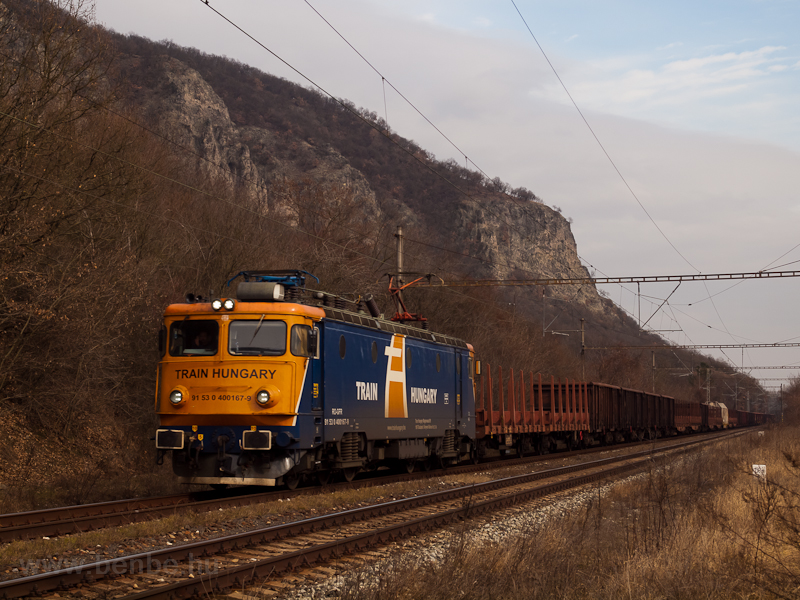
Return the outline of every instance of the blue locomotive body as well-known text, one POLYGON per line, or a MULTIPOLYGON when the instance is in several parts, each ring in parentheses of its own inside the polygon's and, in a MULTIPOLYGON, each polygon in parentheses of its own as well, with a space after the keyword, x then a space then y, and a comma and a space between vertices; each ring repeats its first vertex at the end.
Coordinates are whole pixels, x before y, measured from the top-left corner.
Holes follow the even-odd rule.
POLYGON ((421 337, 411 337, 407 328, 387 322, 375 322, 377 327, 362 326, 326 318, 320 322, 321 344, 320 362, 324 384, 322 390, 324 409, 324 442, 340 442, 349 436, 358 435, 362 447, 369 441, 373 449, 369 459, 426 460, 432 456, 453 458, 452 441, 475 437, 475 405, 473 375, 473 359, 469 346, 436 342, 433 334, 419 330, 412 333, 421 337), (446 451, 439 445, 446 440, 449 444, 446 451))
POLYGON ((275 282, 240 283, 238 298, 221 301, 179 304, 166 308, 156 407, 160 422, 155 441, 161 458, 171 450, 174 473, 185 483, 220 485, 228 484, 293 485, 311 477, 326 482, 332 473, 342 473, 350 480, 357 471, 396 465, 413 470, 417 464, 448 464, 475 453, 474 355, 470 346, 462 341, 354 311, 287 301, 275 282))

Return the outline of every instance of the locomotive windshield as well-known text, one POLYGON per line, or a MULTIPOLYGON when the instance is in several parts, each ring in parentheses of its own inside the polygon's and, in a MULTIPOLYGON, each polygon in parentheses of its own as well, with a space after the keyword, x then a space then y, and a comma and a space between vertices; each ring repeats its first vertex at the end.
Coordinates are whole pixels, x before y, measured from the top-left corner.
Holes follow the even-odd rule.
POLYGON ((216 354, 218 349, 219 327, 216 320, 186 320, 173 322, 170 328, 170 337, 169 350, 171 356, 211 356, 216 354))
POLYGON ((229 327, 229 333, 228 348, 231 355, 279 356, 286 353, 287 326, 285 322, 266 320, 259 320, 233 320, 229 327))

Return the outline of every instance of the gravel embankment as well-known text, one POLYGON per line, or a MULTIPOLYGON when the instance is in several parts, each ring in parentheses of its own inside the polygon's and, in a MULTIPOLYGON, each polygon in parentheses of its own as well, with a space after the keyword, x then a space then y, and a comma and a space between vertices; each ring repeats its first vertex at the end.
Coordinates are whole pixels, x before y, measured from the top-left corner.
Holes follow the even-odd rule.
MULTIPOLYGON (((483 544, 502 545, 510 543, 522 532, 534 530, 579 510, 585 510, 587 504, 607 494, 611 487, 624 484, 646 476, 640 473, 619 481, 559 494, 558 498, 545 498, 491 515, 479 518, 467 526, 453 527, 415 538, 385 548, 372 560, 367 560, 358 568, 341 568, 339 574, 323 581, 316 582, 309 578, 297 577, 296 587, 292 592, 276 594, 267 592, 262 595, 254 592, 252 597, 279 598, 290 600, 319 600, 338 597, 349 583, 357 580, 360 587, 376 585, 381 575, 390 567, 395 567, 399 561, 407 567, 432 562, 441 562, 452 546, 457 543, 465 543, 471 546, 479 546, 483 544)), ((262 591, 270 586, 266 584, 262 591)))

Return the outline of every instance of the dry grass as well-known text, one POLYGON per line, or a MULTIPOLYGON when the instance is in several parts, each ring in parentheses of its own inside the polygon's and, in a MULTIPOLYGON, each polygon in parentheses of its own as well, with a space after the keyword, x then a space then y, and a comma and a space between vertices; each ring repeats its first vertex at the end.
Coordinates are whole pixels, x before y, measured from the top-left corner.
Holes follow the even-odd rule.
MULTIPOLYGON (((114 500, 187 492, 187 487, 176 483, 169 465, 154 466, 151 470, 137 472, 132 469, 110 475, 102 465, 92 465, 73 472, 56 477, 45 483, 38 480, 22 482, 18 481, 3 486, 0 490, 0 513, 10 513, 44 509, 59 506, 81 505, 114 500)), ((70 458, 62 457, 64 461, 70 458)))
POLYGON ((435 599, 590 599, 646 598, 659 599, 800 598, 800 430, 786 428, 770 430, 762 437, 752 434, 715 448, 652 464, 650 470, 629 484, 616 486, 563 518, 536 525, 534 521, 515 537, 499 545, 476 542, 468 533, 455 536, 443 556, 433 561, 402 557, 382 566, 378 577, 355 574, 343 588, 344 600, 435 599), (752 464, 767 464, 768 482, 759 481, 752 474, 752 464))

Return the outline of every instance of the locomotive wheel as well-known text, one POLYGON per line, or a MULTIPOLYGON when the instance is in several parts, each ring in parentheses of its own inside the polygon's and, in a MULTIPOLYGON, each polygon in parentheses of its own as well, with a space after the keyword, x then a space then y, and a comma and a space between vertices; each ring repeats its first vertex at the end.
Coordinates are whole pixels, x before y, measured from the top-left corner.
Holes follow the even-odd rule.
POLYGON ((327 485, 330 481, 331 477, 331 470, 323 470, 321 471, 317 471, 316 476, 319 485, 323 486, 327 485))
POLYGON ((342 469, 342 473, 345 481, 350 482, 354 479, 355 475, 358 473, 359 469, 358 467, 352 467, 350 468, 346 468, 342 469))
POLYGON ((302 477, 299 474, 291 473, 284 476, 283 481, 288 490, 292 490, 296 489, 302 477))

